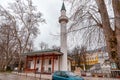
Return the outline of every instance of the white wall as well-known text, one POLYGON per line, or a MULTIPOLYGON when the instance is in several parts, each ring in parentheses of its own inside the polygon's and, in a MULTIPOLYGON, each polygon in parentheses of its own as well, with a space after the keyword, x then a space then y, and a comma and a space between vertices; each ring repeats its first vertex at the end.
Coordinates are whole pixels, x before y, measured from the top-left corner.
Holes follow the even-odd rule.
POLYGON ((39 60, 39 64, 36 63, 36 68, 38 68, 38 72, 42 71, 41 70, 41 60, 39 60))
POLYGON ((30 69, 34 69, 34 61, 31 61, 30 64, 31 64, 30 69))
MULTIPOLYGON (((44 66, 44 71, 46 71, 47 73, 49 67, 50 69, 51 67, 51 72, 52 70, 52 61, 51 59, 51 64, 49 64, 49 59, 45 59, 43 65, 44 63, 43 68, 44 66)), ((59 61, 59 57, 58 59, 54 59, 54 71, 58 71, 59 69, 60 66, 61 68, 61 64, 58 64, 62 61, 59 61)), ((39 73, 41 70, 41 65, 42 61, 40 60, 39 59, 39 63, 38 65, 36 60, 36 68, 38 68, 39 73)), ((34 62, 34 60, 30 62, 30 69, 34 69, 35 60, 34 62)), ((68 71, 71 71, 71 63, 69 59, 68 62, 68 71)), ((60 58, 60 60, 61 60, 61 59, 60 58)))
POLYGON ((71 71, 71 62, 72 61, 68 60, 68 71, 71 71))
POLYGON ((51 59, 51 64, 49 64, 49 59, 46 59, 44 62, 44 71, 48 71, 48 67, 49 69, 50 67, 52 72, 52 61, 51 59))
POLYGON ((54 71, 58 71, 59 69, 59 65, 60 67, 59 62, 59 61, 60 60, 56 59, 54 61, 54 71))

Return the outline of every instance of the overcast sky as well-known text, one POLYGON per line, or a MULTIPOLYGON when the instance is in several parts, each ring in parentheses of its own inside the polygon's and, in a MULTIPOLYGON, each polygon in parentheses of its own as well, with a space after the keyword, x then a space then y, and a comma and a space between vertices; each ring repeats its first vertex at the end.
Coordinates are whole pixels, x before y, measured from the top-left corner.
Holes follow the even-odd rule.
MULTIPOLYGON (((46 19, 46 24, 40 24, 40 30, 41 34, 39 35, 38 36, 35 40, 34 43, 35 41, 35 47, 38 47, 38 44, 42 41, 47 43, 51 46, 52 45, 58 45, 59 47, 60 43, 59 36, 58 37, 52 36, 58 34, 59 34, 60 30, 60 26, 58 22, 58 19, 60 15, 60 11, 62 4, 63 1, 61 0, 32 0, 35 2, 33 2, 34 4, 41 13, 43 13, 43 18, 46 19)), ((0 4, 5 7, 9 5, 7 4, 10 3, 14 1, 15 0, 0 0, 0 4)), ((69 10, 68 3, 65 2, 66 8, 68 12, 69 10)), ((69 12, 66 13, 69 14, 69 12)))

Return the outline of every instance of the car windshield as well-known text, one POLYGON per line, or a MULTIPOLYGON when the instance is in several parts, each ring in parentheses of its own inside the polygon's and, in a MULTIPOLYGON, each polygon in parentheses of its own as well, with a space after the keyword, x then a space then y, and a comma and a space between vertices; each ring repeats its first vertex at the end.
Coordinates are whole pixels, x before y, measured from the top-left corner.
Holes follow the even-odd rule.
POLYGON ((65 73, 69 76, 77 76, 77 75, 71 72, 67 72, 65 73))

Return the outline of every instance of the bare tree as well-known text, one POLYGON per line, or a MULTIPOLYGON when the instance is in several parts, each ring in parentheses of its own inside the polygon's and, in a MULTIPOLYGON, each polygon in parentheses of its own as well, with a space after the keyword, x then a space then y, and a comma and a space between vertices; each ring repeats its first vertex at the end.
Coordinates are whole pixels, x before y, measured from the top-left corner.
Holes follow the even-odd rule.
POLYGON ((84 71, 85 70, 86 62, 86 53, 87 53, 86 49, 88 49, 84 46, 82 46, 80 47, 78 46, 74 48, 72 52, 72 54, 71 54, 75 61, 75 67, 79 67, 83 66, 84 71))
POLYGON ((40 50, 42 50, 48 49, 48 44, 44 42, 41 42, 40 44, 39 42, 40 50))
POLYGON ((60 50, 60 46, 54 45, 52 45, 51 49, 58 50, 60 50))
POLYGON ((9 25, 2 25, 0 31, 0 36, 1 34, 0 38, 0 42, 1 56, 1 62, 0 60, 1 65, 0 69, 5 71, 7 67, 13 59, 14 55, 16 52, 17 48, 16 44, 17 42, 15 38, 15 36, 14 38, 12 34, 14 33, 13 28, 9 25))
POLYGON ((115 61, 117 65, 118 63, 118 68, 120 68, 120 43, 119 39, 120 31, 119 26, 120 28, 120 19, 119 21, 120 15, 120 1, 118 0, 109 0, 111 1, 103 0, 72 0, 73 14, 71 18, 71 19, 73 22, 73 23, 70 28, 73 31, 79 31, 84 30, 84 32, 85 32, 83 37, 85 38, 84 41, 86 40, 89 44, 90 45, 91 43, 93 47, 96 40, 96 43, 100 43, 98 42, 104 43, 107 47, 107 51, 109 54, 110 60, 115 61))
POLYGON ((22 58, 21 55, 23 53, 29 48, 29 50, 31 50, 30 47, 33 45, 32 42, 37 35, 38 33, 39 35, 39 28, 38 30, 39 24, 40 23, 46 21, 42 18, 42 14, 39 12, 37 10, 35 6, 33 6, 32 0, 27 0, 25 1, 21 0, 17 0, 13 3, 9 4, 9 9, 4 9, 1 5, 0 8, 1 22, 0 24, 3 24, 4 23, 13 27, 13 31, 14 30, 12 35, 16 40, 17 51, 19 63, 19 70, 21 66, 20 66, 22 58))

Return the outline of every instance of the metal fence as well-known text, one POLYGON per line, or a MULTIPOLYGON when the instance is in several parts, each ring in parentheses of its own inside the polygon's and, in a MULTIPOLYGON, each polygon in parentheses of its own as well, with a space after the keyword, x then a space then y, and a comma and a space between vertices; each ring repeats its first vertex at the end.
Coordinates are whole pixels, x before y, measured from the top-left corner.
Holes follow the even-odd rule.
POLYGON ((99 77, 106 77, 111 78, 109 77, 114 78, 120 78, 120 70, 112 70, 108 71, 102 70, 95 70, 91 71, 81 71, 81 76, 86 76, 99 77))
POLYGON ((111 70, 111 77, 113 77, 120 78, 120 70, 111 70))

